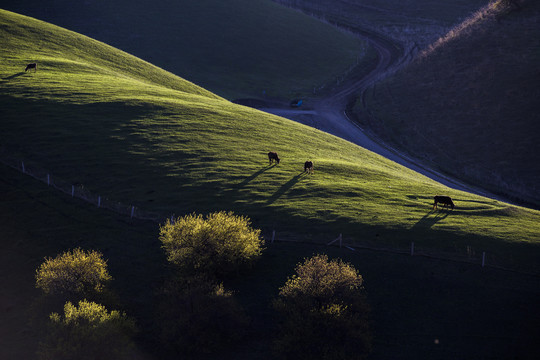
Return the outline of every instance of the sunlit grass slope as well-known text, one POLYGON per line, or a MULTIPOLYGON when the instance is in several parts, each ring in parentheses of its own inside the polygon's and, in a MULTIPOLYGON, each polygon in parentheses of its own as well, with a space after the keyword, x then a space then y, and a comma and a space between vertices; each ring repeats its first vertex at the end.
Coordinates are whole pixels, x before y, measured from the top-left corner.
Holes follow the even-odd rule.
MULTIPOLYGON (((317 253, 326 253, 331 258, 340 258, 353 264, 364 277, 368 301, 372 306, 372 322, 376 336, 372 359, 432 359, 436 349, 437 359, 455 359, 457 354, 467 354, 467 358, 482 359, 488 354, 503 354, 499 358, 513 357, 517 354, 527 354, 526 359, 539 352, 537 341, 539 337, 538 278, 518 273, 481 268, 473 265, 370 251, 350 251, 344 248, 278 242, 267 246, 261 257, 248 272, 242 272, 236 278, 225 280, 224 287, 234 292, 252 320, 243 343, 219 355, 223 359, 273 359, 272 348, 277 317, 273 316, 270 306, 288 277, 292 275, 296 264, 317 253), (434 333, 442 340, 439 345, 425 346, 433 342, 434 333), (406 357, 402 356, 404 345, 408 349, 406 357)), ((109 288, 120 297, 113 307, 135 318, 140 332, 137 337, 139 348, 147 354, 136 359, 178 359, 178 354, 167 356, 160 345, 160 332, 156 332, 156 313, 159 309, 156 296, 168 276, 165 256, 156 238, 159 232, 157 224, 137 221, 130 223, 122 216, 103 211, 60 193, 0 163, 0 235, 0 273, 8 275, 0 277, 0 303, 3 309, 0 327, 0 359, 34 359, 40 336, 35 326, 28 326, 30 318, 47 318, 51 310, 39 312, 35 305, 41 291, 35 287, 36 270, 46 257, 52 257, 72 248, 98 249, 103 253, 113 279, 109 288)))
MULTIPOLYGON (((375 119, 369 124, 385 139, 457 176, 528 203, 540 206, 540 143, 537 136, 540 131, 540 26, 540 3, 536 1, 520 1, 521 9, 517 10, 512 6, 504 7, 501 0, 479 11, 447 34, 405 69, 371 89, 366 96, 367 105, 375 119)), ((370 118, 363 113, 359 118, 366 120, 370 118)), ((361 101, 357 110, 362 111, 361 101)))
POLYGON ((139 57, 229 99, 245 97, 277 97, 288 100, 298 95, 312 95, 314 89, 330 82, 335 83, 336 77, 341 76, 363 56, 364 44, 358 37, 341 31, 301 13, 278 5, 269 0, 206 0, 202 1, 182 0, 168 1, 110 0, 77 1, 57 0, 53 2, 36 3, 32 0, 7 0, 5 9, 35 17, 98 39, 139 57))
POLYGON ((343 140, 294 122, 231 103, 153 66, 98 42, 42 22, 1 10, 0 22, 0 61, 4 64, 0 69, 1 145, 27 162, 48 169, 54 177, 81 184, 97 194, 164 215, 229 210, 250 216, 256 226, 294 234, 295 238, 327 241, 342 232, 346 242, 373 242, 398 245, 414 240, 416 244, 439 249, 452 249, 469 245, 503 254, 513 249, 529 262, 538 253, 537 242, 540 229, 540 213, 450 189, 343 140), (452 212, 431 212, 433 194, 447 193, 455 199, 457 208, 452 212), (282 159, 278 166, 269 166, 266 152, 276 150, 282 159), (302 174, 303 162, 308 159, 315 161, 315 175, 302 174), (25 64, 38 60, 38 72, 24 73, 25 64))

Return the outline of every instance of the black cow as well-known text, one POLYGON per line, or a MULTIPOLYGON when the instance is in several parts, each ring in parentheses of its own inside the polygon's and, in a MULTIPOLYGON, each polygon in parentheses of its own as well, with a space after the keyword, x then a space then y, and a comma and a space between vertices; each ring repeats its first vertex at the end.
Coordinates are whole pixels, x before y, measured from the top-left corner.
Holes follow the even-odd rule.
POLYGON ((280 158, 279 158, 277 153, 272 151, 268 153, 269 164, 270 163, 271 165, 274 160, 278 165, 280 162, 280 158))
POLYGON ((34 69, 36 73, 37 69, 37 63, 30 63, 29 65, 28 63, 25 69, 25 72, 29 70, 34 69))
POLYGON ((310 173, 313 174, 313 162, 311 161, 306 161, 304 165, 304 172, 310 173))
POLYGON ((452 209, 453 211, 454 207, 454 204, 452 200, 449 196, 435 196, 434 199, 433 209, 437 209, 437 205, 438 203, 443 204, 445 208, 448 208, 449 205, 452 209))

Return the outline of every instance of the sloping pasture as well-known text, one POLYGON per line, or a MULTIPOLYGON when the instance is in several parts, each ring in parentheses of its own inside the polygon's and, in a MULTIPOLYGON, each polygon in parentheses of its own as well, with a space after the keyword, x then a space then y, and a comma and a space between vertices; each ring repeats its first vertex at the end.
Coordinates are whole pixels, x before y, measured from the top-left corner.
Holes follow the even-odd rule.
POLYGON ((2 11, 0 15, 0 36, 7 41, 1 43, 1 61, 6 65, 0 69, 0 106, 2 110, 0 141, 3 147, 26 162, 49 170, 54 177, 81 184, 94 193, 165 215, 230 210, 249 216, 255 225, 268 231, 275 229, 278 234, 293 233, 311 241, 326 242, 342 233, 347 243, 407 246, 412 240, 420 246, 443 251, 455 251, 469 246, 505 257, 510 251, 518 260, 534 265, 538 250, 539 212, 452 190, 357 146, 319 131, 285 119, 233 104, 165 71, 96 41, 39 21, 2 11), (433 195, 443 193, 453 196, 457 205, 454 211, 431 212, 433 195), (315 162, 315 175, 302 174, 302 165, 308 158, 315 162), (279 165, 269 165, 266 152, 277 151, 282 159, 279 165), (39 63, 37 72, 24 72, 25 64, 34 61, 39 63))
POLYGON ((246 98, 277 98, 288 101, 297 96, 313 96, 313 90, 337 81, 336 77, 341 76, 360 61, 369 50, 366 43, 353 34, 343 32, 297 11, 285 8, 268 0, 208 0, 202 1, 180 0, 171 1, 157 0, 150 3, 144 1, 122 0, 111 1, 105 0, 79 1, 57 0, 53 2, 39 3, 31 0, 7 1, 2 4, 5 9, 37 18, 78 32, 107 43, 154 64, 229 99, 246 98))
MULTIPOLYGON (((508 358, 519 356, 529 360, 538 356, 537 339, 539 335, 537 324, 539 313, 537 302, 539 291, 537 276, 481 267, 477 264, 469 264, 370 250, 353 251, 315 244, 295 244, 277 241, 273 244, 267 243, 261 258, 251 270, 225 282, 226 288, 232 290, 252 320, 242 344, 218 355, 220 359, 273 359, 272 342, 275 335, 275 318, 270 304, 298 262, 317 253, 326 253, 331 258, 341 258, 353 264, 363 276, 368 301, 372 309, 371 324, 374 334, 374 348, 370 359, 403 359, 508 358)), ((97 249, 103 253, 112 277, 111 288, 118 296, 118 302, 108 308, 122 310, 135 319, 141 332, 137 338, 137 354, 144 359, 178 358, 163 352, 155 322, 159 290, 168 274, 165 255, 160 248, 157 223, 130 220, 60 193, 28 176, 0 164, 0 275, 0 358, 31 359, 40 340, 36 320, 46 318, 48 314, 39 311, 40 290, 35 288, 35 272, 45 257, 52 257, 71 248, 97 249)))

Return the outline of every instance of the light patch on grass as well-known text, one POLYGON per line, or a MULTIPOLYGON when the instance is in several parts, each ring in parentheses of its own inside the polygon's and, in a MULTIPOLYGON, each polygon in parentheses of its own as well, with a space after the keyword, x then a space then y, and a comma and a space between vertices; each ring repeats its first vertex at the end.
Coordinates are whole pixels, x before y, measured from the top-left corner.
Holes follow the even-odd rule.
POLYGON ((408 243, 412 239, 435 248, 444 248, 450 244, 477 243, 489 238, 492 250, 503 252, 505 243, 537 243, 540 213, 532 210, 507 211, 508 205, 447 188, 353 144, 301 124, 231 103, 134 57, 59 28, 2 11, 0 15, 0 37, 10 37, 10 47, 0 43, 2 54, 12 59, 8 66, 0 68, 0 106, 3 112, 0 142, 27 162, 47 169, 55 176, 70 182, 79 182, 94 193, 164 215, 231 210, 250 217, 256 226, 304 236, 323 242, 342 233, 352 242, 408 243), (36 50, 27 47, 33 25, 50 34, 47 39, 65 38, 64 44, 42 40, 40 54, 48 54, 47 66, 31 74, 20 70, 36 50), (437 194, 447 194, 456 199, 456 210, 432 212, 432 197, 437 194), (268 165, 267 151, 278 151, 282 160, 279 165, 268 165), (314 175, 304 175, 302 165, 308 158, 315 162, 314 175), (50 55, 48 47, 58 49, 57 57, 50 55), (128 68, 105 59, 117 59, 128 68))

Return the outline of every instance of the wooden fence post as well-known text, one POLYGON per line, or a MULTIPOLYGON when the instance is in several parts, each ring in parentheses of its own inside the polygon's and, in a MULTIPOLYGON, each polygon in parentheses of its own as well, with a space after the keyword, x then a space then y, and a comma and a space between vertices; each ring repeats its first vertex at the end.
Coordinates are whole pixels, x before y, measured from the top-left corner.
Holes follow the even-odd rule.
POLYGON ((133 218, 134 214, 134 207, 132 204, 131 213, 131 218, 133 218))
POLYGON ((47 185, 50 186, 50 174, 47 174, 47 185))
POLYGON ((74 197, 74 193, 75 187, 73 184, 72 187, 71 196, 74 197))
POLYGON ((101 203, 101 196, 98 196, 98 209, 100 207, 101 203))
POLYGON ((482 267, 486 266, 485 265, 485 252, 483 252, 482 255, 482 267))
POLYGON ((23 161, 21 161, 22 165, 22 172, 25 173, 25 166, 23 161))
POLYGON ((340 232, 340 235, 335 239, 326 244, 327 246, 331 245, 336 242, 339 241, 340 247, 341 249, 342 245, 342 235, 340 232))
POLYGON ((274 243, 275 237, 275 228, 272 233, 272 236, 271 243, 274 243))

